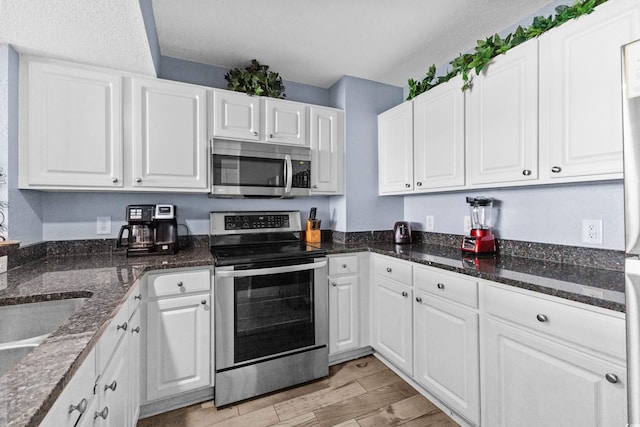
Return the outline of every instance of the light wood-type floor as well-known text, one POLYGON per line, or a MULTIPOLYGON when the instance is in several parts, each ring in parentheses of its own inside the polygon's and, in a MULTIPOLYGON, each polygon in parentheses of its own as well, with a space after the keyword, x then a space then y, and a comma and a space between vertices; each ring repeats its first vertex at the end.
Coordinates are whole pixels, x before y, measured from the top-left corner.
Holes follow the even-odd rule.
POLYGON ((211 426, 238 427, 295 426, 313 427, 320 426, 362 427, 398 426, 415 427, 453 427, 458 425, 375 357, 368 356, 331 367, 327 378, 249 400, 217 410, 210 401, 138 421, 138 427, 164 426, 173 427, 207 427, 211 426))

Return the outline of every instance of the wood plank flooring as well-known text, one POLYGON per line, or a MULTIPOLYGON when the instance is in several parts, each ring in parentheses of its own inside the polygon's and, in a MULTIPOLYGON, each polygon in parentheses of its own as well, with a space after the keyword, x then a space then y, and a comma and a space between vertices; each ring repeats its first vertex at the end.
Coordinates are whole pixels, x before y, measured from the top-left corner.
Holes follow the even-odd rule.
POLYGON ((375 357, 368 356, 331 367, 327 378, 245 401, 217 410, 211 402, 205 402, 138 421, 137 427, 167 426, 172 427, 266 427, 270 426, 285 427, 299 426, 304 427, 328 426, 357 427, 403 426, 408 427, 453 427, 458 425, 375 357))

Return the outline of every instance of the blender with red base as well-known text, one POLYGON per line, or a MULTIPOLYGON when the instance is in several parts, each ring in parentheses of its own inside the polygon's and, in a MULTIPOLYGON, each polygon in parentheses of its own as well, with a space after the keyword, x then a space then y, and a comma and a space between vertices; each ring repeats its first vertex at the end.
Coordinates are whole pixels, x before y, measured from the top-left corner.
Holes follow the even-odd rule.
POLYGON ((466 201, 470 206, 471 230, 470 235, 464 237, 461 247, 462 251, 478 254, 493 253, 496 251, 495 240, 490 228, 491 227, 493 199, 484 197, 467 197, 466 201))

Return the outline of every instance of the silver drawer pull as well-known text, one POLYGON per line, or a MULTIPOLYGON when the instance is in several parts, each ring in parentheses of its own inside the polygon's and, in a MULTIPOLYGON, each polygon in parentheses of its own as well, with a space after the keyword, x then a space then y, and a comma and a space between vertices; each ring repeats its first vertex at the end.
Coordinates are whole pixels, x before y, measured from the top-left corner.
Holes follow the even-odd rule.
POLYGON ((134 300, 140 300, 142 299, 142 295, 140 294, 134 296, 134 300))
POLYGON ((139 333, 140 331, 140 326, 136 326, 138 327, 132 329, 131 332, 134 333, 139 333))
POLYGON ((181 281, 177 283, 178 288, 179 287, 183 287, 184 285, 182 281, 181 281))
POLYGON ((100 418, 107 419, 109 412, 108 407, 106 407, 100 412, 95 412, 94 419, 100 418))
POLYGON ((619 383, 618 382, 618 376, 614 374, 610 373, 607 373, 605 376, 606 380, 613 384, 619 383))
POLYGON ((406 188, 410 188, 412 186, 408 183, 406 184, 405 185, 406 188))
POLYGON ((121 325, 117 325, 117 330, 123 329, 121 330, 126 331, 128 326, 127 322, 125 322, 121 325))
POLYGON ((201 300, 201 304, 204 305, 208 304, 207 303, 207 300, 201 300))
POLYGON ((437 286, 438 289, 443 290, 444 290, 445 286, 443 283, 438 283, 437 286))
POLYGON ((524 170, 523 170, 522 174, 525 176, 530 176, 532 172, 531 171, 531 170, 526 169, 524 170))
POLYGON ((389 274, 390 273, 392 272, 392 268, 388 267, 387 266, 386 270, 389 274))
POLYGON ((258 132, 256 131, 254 131, 253 134, 254 136, 258 136, 258 132))
POLYGON ((409 294, 405 291, 403 291, 402 294, 403 297, 407 297, 408 295, 409 294))
POLYGON ((548 317, 546 315, 542 314, 538 314, 536 317, 536 318, 538 321, 543 323, 548 321, 548 317))
POLYGON ((337 287, 337 282, 331 282, 331 284, 333 287, 337 287))
POLYGON ((422 298, 420 297, 416 297, 416 302, 421 303, 422 303, 422 298))
POLYGON ((553 166, 551 169, 552 172, 555 173, 560 173, 562 169, 561 167, 557 166, 553 166))
POLYGON ((103 386, 105 391, 109 390, 116 391, 117 386, 117 382, 115 379, 111 384, 103 386))
POLYGON ((415 184, 418 186, 422 186, 422 182, 419 181, 415 184))
POLYGON ((347 264, 342 264, 342 268, 347 268, 347 264))
POLYGON ((81 414, 82 414, 86 411, 88 404, 87 398, 83 398, 79 403, 78 405, 70 405, 69 412, 70 413, 71 413, 76 410, 81 414))

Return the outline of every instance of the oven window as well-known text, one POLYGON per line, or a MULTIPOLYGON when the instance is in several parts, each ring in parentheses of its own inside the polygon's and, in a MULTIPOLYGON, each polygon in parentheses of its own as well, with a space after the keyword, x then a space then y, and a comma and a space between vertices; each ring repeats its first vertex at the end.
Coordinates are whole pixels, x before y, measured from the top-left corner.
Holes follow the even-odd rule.
POLYGON ((234 362, 239 363, 313 345, 315 340, 315 331, 313 309, 313 270, 306 271, 235 278, 235 313, 234 362))
POLYGON ((220 155, 213 155, 213 184, 224 186, 242 186, 265 187, 285 187, 284 168, 284 160, 263 158, 220 155))

